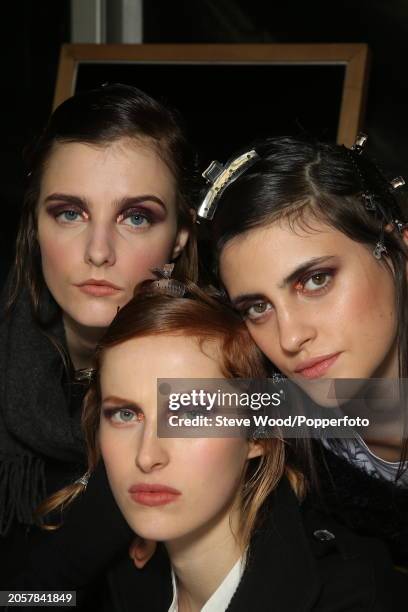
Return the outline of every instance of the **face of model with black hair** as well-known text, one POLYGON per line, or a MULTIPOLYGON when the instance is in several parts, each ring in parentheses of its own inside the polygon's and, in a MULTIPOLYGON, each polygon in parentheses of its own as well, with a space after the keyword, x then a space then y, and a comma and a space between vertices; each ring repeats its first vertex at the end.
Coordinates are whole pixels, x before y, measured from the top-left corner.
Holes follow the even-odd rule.
POLYGON ((235 237, 224 247, 220 259, 220 275, 232 302, 245 318, 247 326, 255 342, 282 373, 307 387, 307 381, 323 378, 343 378, 398 377, 397 329, 394 276, 384 261, 375 259, 370 248, 349 238, 343 233, 316 219, 309 219, 306 224, 292 223, 282 220, 235 237))
POLYGON ((102 330, 108 326, 119 308, 129 301, 137 284, 150 276, 152 268, 158 267, 178 256, 186 243, 188 236, 187 230, 177 228, 176 187, 174 177, 149 140, 122 138, 109 144, 96 146, 74 142, 55 145, 45 166, 38 205, 38 235, 44 279, 52 295, 61 308, 66 329, 75 329, 78 334, 87 330, 102 330))

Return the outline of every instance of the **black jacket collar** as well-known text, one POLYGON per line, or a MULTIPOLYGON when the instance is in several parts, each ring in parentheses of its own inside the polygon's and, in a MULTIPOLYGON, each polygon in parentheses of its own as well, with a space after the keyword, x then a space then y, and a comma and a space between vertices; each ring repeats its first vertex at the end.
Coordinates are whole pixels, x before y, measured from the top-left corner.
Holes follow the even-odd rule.
MULTIPOLYGON (((284 479, 269 499, 266 522, 255 534, 252 539, 246 570, 228 608, 228 612, 265 612, 265 601, 271 602, 271 608, 275 612, 304 612, 312 610, 321 590, 321 585, 314 558, 303 524, 298 502, 287 481, 284 479), (288 585, 293 584, 293 588, 288 589, 288 585)), ((169 561, 163 548, 159 547, 154 557, 142 571, 135 570, 130 560, 125 560, 110 576, 110 584, 115 612, 167 612, 172 596, 169 561)))

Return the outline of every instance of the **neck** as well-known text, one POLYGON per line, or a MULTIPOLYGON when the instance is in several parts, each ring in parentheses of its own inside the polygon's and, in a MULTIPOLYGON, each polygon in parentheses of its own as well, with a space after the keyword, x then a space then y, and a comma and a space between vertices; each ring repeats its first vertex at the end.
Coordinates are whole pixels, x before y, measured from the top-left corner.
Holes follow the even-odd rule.
POLYGON ((178 595, 178 604, 180 612, 198 612, 205 604, 221 583, 240 557, 243 551, 234 534, 238 533, 238 512, 233 514, 227 513, 211 525, 207 525, 199 532, 184 538, 167 542, 166 546, 177 581, 178 595))
POLYGON ((75 370, 91 367, 93 355, 97 344, 105 332, 105 328, 97 327, 93 328, 82 326, 65 314, 64 313, 63 319, 68 351, 75 370))

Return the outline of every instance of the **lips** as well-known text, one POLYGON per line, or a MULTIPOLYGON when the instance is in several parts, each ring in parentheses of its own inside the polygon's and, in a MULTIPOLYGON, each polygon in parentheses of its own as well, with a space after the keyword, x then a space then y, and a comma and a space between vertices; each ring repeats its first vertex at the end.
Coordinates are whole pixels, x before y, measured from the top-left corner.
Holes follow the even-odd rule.
POLYGON ((118 291, 122 291, 120 287, 114 284, 104 280, 89 279, 76 285, 82 292, 96 297, 103 297, 116 294, 118 291))
POLYGON ((327 371, 335 362, 340 354, 339 352, 334 354, 324 355, 304 361, 295 369, 295 373, 299 374, 304 377, 310 379, 314 378, 318 378, 324 375, 327 371))
POLYGON ((165 505, 175 501, 180 497, 181 492, 173 488, 158 484, 137 484, 129 488, 129 493, 131 498, 134 502, 142 505, 151 507, 165 505))

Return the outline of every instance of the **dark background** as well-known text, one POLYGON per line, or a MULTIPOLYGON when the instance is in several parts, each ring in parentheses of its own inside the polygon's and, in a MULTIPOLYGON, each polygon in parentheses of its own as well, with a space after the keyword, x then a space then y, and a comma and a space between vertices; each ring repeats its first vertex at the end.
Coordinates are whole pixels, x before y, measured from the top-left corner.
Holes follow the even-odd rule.
MULTIPOLYGON (((408 3, 404 0, 284 0, 144 0, 144 42, 159 43, 267 43, 368 42, 372 52, 372 63, 365 128, 369 132, 371 152, 385 171, 391 175, 402 174, 408 176, 408 125, 406 117, 408 101, 407 57, 408 43, 408 3)), ((0 248, 0 275, 4 274, 13 257, 12 250, 21 202, 24 176, 21 158, 22 148, 40 129, 51 110, 60 44, 70 41, 70 0, 3 0, 1 7, 1 22, 3 26, 2 86, 1 191, 2 214, 0 248)), ((293 97, 301 96, 308 105, 308 91, 294 86, 293 97)), ((321 85, 321 96, 327 96, 324 80, 321 85)))

